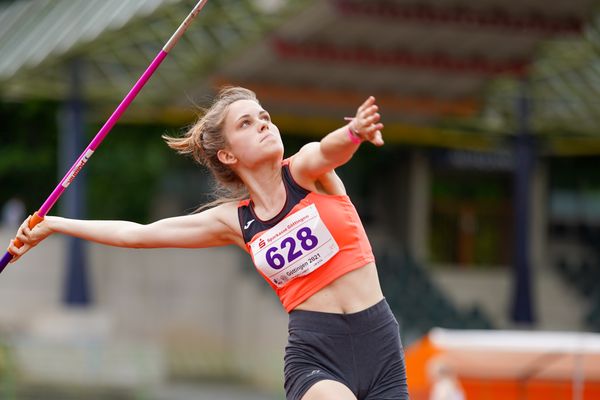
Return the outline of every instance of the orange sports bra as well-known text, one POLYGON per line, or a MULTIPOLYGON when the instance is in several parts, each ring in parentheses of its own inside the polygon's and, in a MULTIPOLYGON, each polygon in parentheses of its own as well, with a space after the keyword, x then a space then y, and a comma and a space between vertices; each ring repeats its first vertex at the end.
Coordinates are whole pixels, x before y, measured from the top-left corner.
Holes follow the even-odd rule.
POLYGON ((286 159, 282 164, 282 176, 286 192, 286 202, 282 210, 274 217, 266 221, 261 220, 254 212, 252 200, 248 199, 241 201, 238 206, 238 217, 246 247, 258 271, 271 286, 277 294, 288 313, 311 296, 343 275, 374 261, 372 250, 364 229, 355 208, 347 195, 326 195, 306 190, 296 183, 291 175, 289 166, 290 160, 286 159))

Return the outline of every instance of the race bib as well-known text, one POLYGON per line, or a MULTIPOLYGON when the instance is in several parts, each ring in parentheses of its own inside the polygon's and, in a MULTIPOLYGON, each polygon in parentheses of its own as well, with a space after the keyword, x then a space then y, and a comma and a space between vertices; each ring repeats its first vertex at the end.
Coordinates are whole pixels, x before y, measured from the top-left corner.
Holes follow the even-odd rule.
POLYGON ((281 287, 294 278, 308 274, 317 269, 333 257, 339 250, 338 245, 320 217, 316 206, 312 204, 285 218, 275 226, 264 232, 251 243, 251 251, 255 265, 275 286, 281 287))

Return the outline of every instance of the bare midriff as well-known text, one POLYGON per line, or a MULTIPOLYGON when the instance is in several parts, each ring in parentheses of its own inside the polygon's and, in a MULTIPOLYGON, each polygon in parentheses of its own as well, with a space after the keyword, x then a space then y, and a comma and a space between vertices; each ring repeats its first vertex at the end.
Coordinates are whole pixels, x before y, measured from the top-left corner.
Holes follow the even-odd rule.
POLYGON ((295 308, 297 310, 303 310, 343 314, 348 314, 361 311, 377 303, 383 299, 383 294, 380 285, 375 263, 369 263, 363 267, 356 269, 341 276, 327 286, 321 289, 295 308))

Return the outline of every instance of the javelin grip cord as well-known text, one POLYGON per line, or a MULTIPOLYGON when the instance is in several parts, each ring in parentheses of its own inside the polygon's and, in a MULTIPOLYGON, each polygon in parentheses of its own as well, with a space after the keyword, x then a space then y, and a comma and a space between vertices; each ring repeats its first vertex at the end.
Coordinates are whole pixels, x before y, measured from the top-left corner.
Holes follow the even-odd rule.
MULTIPOLYGON (((37 212, 35 212, 29 222, 29 228, 33 229, 37 224, 41 222, 60 197, 65 190, 80 172, 98 147, 159 66, 197 16, 208 0, 200 0, 151 63, 132 88, 108 119, 74 164, 68 171, 37 212)), ((0 274, 14 257, 8 250, 0 260, 0 274)), ((15 238, 14 243, 19 249, 24 244, 19 240, 15 238)))

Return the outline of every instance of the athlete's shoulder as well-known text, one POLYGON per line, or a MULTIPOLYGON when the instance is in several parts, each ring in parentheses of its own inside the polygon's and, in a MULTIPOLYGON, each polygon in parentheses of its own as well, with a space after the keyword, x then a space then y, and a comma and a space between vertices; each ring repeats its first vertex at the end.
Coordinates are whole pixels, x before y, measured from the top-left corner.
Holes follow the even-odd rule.
POLYGON ((240 201, 229 201, 218 205, 211 209, 215 215, 223 219, 228 219, 232 217, 237 218, 237 209, 242 205, 247 204, 248 200, 242 200, 240 201))
POLYGON ((213 214, 215 218, 227 227, 227 231, 231 234, 233 239, 237 239, 234 241, 238 243, 242 236, 238 218, 238 201, 230 201, 216 206, 210 210, 213 214))
POLYGON ((346 194, 346 190, 342 181, 336 173, 334 169, 328 170, 315 177, 306 171, 310 169, 311 158, 310 153, 316 151, 320 145, 319 142, 312 142, 305 145, 295 154, 289 158, 290 172, 294 180, 302 187, 309 191, 323 194, 338 195, 346 194))
POLYGON ((317 178, 306 173, 309 169, 310 159, 310 154, 314 149, 314 148, 319 146, 319 142, 311 142, 306 144, 297 152, 288 158, 284 160, 285 164, 288 168, 292 179, 299 185, 309 191, 316 191, 315 182, 317 178))

